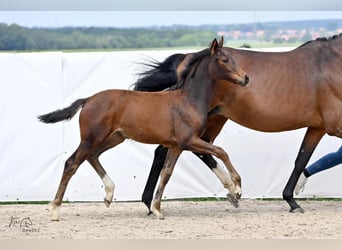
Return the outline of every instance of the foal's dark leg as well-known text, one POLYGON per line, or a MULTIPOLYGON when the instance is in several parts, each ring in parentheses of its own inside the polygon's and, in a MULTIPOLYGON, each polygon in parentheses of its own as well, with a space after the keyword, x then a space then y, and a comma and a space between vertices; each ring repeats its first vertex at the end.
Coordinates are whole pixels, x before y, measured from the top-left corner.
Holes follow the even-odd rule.
POLYGON ((290 212, 299 212, 303 213, 304 211, 296 202, 293 197, 294 189, 300 175, 304 169, 308 162, 314 150, 325 133, 325 131, 311 128, 308 128, 296 159, 295 162, 295 166, 293 171, 283 191, 283 199, 289 204, 290 208, 290 212))
POLYGON ((142 200, 147 207, 149 211, 149 215, 150 214, 152 213, 150 209, 151 203, 156 185, 165 161, 168 149, 160 145, 155 149, 155 150, 153 163, 147 180, 145 188, 142 195, 142 200))

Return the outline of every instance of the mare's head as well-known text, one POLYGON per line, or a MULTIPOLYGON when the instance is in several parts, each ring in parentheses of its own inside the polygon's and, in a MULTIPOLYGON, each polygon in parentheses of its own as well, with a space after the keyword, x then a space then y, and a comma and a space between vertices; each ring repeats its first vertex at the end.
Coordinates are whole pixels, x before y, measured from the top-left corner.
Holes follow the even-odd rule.
POLYGON ((210 55, 209 70, 211 77, 215 80, 225 80, 239 85, 244 86, 249 82, 249 78, 247 74, 240 68, 231 54, 226 50, 222 49, 223 45, 223 36, 219 43, 215 38, 213 41, 210 48, 210 55))

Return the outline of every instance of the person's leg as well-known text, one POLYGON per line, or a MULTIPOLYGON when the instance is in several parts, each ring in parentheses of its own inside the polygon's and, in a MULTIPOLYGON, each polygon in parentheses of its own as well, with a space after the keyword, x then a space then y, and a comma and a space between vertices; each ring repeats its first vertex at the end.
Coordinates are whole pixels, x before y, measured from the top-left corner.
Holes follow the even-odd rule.
POLYGON ((319 172, 329 169, 342 163, 342 145, 337 152, 330 153, 322 157, 312 164, 305 169, 304 170, 300 177, 298 181, 295 189, 295 193, 298 194, 303 191, 308 177, 309 177, 319 172))

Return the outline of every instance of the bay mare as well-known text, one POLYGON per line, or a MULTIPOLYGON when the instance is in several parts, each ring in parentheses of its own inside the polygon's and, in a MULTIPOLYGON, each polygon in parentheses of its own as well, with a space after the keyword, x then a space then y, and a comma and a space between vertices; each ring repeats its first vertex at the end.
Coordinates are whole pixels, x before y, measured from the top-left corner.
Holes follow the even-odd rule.
POLYGON ((180 77, 180 88, 174 91, 156 93, 132 91, 126 90, 105 90, 87 98, 77 100, 67 108, 39 116, 40 121, 47 123, 53 123, 72 118, 78 110, 82 108, 79 118, 81 141, 77 149, 66 161, 62 178, 55 197, 51 204, 51 210, 52 220, 59 220, 59 209, 69 181, 83 161, 88 161, 103 181, 106 193, 105 203, 108 207, 112 201, 114 193, 114 183, 109 177, 99 161, 99 156, 107 150, 121 143, 128 138, 144 143, 160 144, 168 148, 160 183, 154 198, 151 209, 158 218, 162 219, 163 215, 160 210, 160 205, 163 191, 171 175, 177 159, 183 150, 188 150, 204 154, 213 154, 224 162, 231 176, 223 180, 225 186, 229 191, 229 199, 234 206, 238 206, 238 200, 241 196, 241 178, 231 164, 227 155, 224 150, 205 141, 200 138, 204 131, 207 118, 207 114, 211 104, 215 86, 218 80, 225 80, 226 84, 234 83, 243 86, 248 83, 248 78, 244 71, 238 67, 234 60, 227 50, 222 49, 223 37, 219 43, 214 39, 211 45, 210 49, 206 49, 195 54, 186 66, 184 77, 180 77))
MULTIPOLYGON (((294 164, 294 168, 283 191, 283 199, 290 205, 290 212, 305 212, 297 203, 293 196, 294 188, 301 173, 307 164, 313 152, 323 136, 327 134, 341 138, 342 134, 342 34, 327 38, 321 38, 307 42, 291 51, 285 52, 258 52, 225 47, 225 50, 231 53, 241 67, 246 71, 250 78, 250 82, 247 87, 241 88, 221 82, 217 84, 212 105, 212 109, 209 114, 205 132, 201 138, 212 143, 219 133, 226 121, 230 119, 239 124, 248 128, 264 132, 276 132, 287 131, 306 127, 307 129, 294 164)), ((135 90, 154 91, 172 86, 186 63, 187 58, 191 57, 191 53, 172 55, 163 62, 155 63, 152 69, 144 73, 135 85, 135 90)), ((142 197, 143 201, 149 208, 157 180, 162 167, 167 150, 160 145, 155 151, 154 161, 142 197)), ((195 153, 215 174, 219 166, 212 156, 204 154, 195 153)))

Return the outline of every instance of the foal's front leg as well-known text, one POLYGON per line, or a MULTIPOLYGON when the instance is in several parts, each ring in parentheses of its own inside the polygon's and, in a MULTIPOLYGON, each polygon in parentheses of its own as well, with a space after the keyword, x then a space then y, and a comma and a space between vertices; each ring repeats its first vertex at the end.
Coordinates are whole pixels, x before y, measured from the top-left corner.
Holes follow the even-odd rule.
POLYGON ((229 193, 227 196, 228 200, 236 207, 238 207, 238 200, 241 196, 241 178, 240 176, 233 166, 230 161, 227 153, 221 148, 205 141, 198 137, 194 137, 188 145, 187 150, 203 154, 213 155, 219 158, 225 165, 230 175, 225 174, 223 170, 217 167, 213 169, 213 170, 223 184, 225 188, 229 189, 229 193))
POLYGON ((156 215, 158 219, 164 219, 164 217, 160 210, 161 208, 161 201, 164 190, 166 185, 172 174, 175 165, 182 151, 181 149, 177 147, 172 147, 174 148, 169 148, 168 151, 161 174, 159 185, 156 191, 151 207, 151 211, 156 215))

